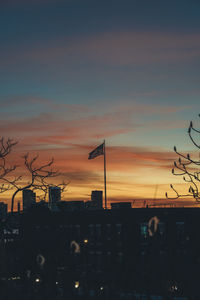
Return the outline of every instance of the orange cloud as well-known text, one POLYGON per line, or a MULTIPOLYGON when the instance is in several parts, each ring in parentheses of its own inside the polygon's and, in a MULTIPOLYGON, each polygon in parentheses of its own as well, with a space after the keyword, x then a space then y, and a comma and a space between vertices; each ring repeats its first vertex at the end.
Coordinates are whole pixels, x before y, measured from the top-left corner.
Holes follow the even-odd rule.
MULTIPOLYGON (((159 113, 167 116, 172 112, 176 112, 180 109, 175 106, 168 107, 160 106, 153 107, 153 106, 125 103, 124 105, 106 106, 95 114, 93 111, 84 107, 75 106, 71 107, 71 111, 68 114, 68 107, 61 106, 61 110, 58 115, 53 113, 53 106, 52 108, 50 100, 50 113, 41 114, 31 118, 16 118, 10 119, 2 116, 0 123, 0 129, 4 134, 5 137, 12 137, 20 141, 13 151, 13 155, 8 158, 11 164, 16 162, 22 165, 23 161, 19 157, 28 151, 32 154, 38 152, 40 155, 38 161, 39 164, 45 162, 53 156, 55 159, 55 166, 63 175, 59 178, 55 178, 55 184, 63 180, 70 182, 67 192, 63 195, 63 199, 77 199, 89 200, 91 191, 95 189, 103 189, 103 161, 101 156, 88 162, 88 153, 94 149, 97 145, 93 140, 101 142, 105 137, 109 137, 107 149, 107 174, 109 190, 108 194, 110 199, 147 198, 153 197, 154 193, 155 184, 166 185, 161 189, 159 197, 162 197, 169 187, 167 184, 174 182, 170 171, 175 157, 175 153, 159 148, 123 146, 110 146, 109 141, 111 137, 134 132, 148 126, 148 122, 141 124, 133 118, 134 114, 138 116, 159 113), (74 114, 70 113, 74 110, 74 114)), ((28 180, 27 174, 22 168, 18 168, 16 173, 24 175, 24 181, 28 180)), ((35 100, 30 100, 30 103, 40 103, 40 99, 35 100)), ((1 195, 8 199, 10 195, 1 195)), ((175 122, 174 127, 181 126, 175 122)), ((153 129, 155 125, 149 122, 153 129)), ((48 101, 41 99, 42 103, 48 101)))
MULTIPOLYGON (((15 98, 10 101, 12 106, 13 105, 21 103, 23 106, 23 101, 30 103, 30 114, 32 108, 31 104, 44 105, 45 103, 47 112, 33 117, 25 118, 21 117, 17 118, 15 117, 11 118, 6 116, 5 111, 1 113, 2 117, 0 123, 0 130, 6 136, 16 137, 16 138, 21 140, 24 144, 28 145, 32 144, 36 148, 46 145, 62 146, 74 141, 85 142, 91 140, 96 140, 133 132, 139 129, 146 128, 179 128, 185 125, 183 121, 175 120, 164 120, 157 122, 150 121, 142 123, 139 120, 139 116, 153 116, 159 114, 168 116, 167 115, 180 110, 184 110, 188 109, 188 106, 183 107, 171 106, 145 105, 136 103, 132 104, 124 102, 124 105, 116 105, 113 109, 113 105, 104 105, 103 109, 99 107, 99 113, 94 113, 92 109, 86 106, 70 105, 63 103, 54 104, 51 100, 41 98, 27 98, 22 99, 15 98)), ((4 102, 2 107, 6 108, 6 104, 4 102)), ((98 107, 96 109, 98 112, 98 107)))

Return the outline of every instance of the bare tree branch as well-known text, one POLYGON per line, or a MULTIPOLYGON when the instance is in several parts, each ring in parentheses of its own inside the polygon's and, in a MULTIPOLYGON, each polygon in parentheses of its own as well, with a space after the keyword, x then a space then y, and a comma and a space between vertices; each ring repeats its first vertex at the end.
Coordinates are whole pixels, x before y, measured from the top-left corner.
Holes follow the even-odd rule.
MULTIPOLYGON (((196 200, 195 201, 200 203, 200 194, 199 190, 200 176, 200 171, 197 171, 197 169, 200 165, 200 158, 199 160, 193 159, 189 153, 186 155, 179 152, 175 145, 174 150, 175 152, 178 156, 178 160, 174 162, 174 167, 172 170, 172 174, 176 176, 183 176, 183 180, 187 183, 189 184, 188 194, 179 194, 179 193, 171 184, 170 186, 176 196, 175 197, 171 197, 169 198, 167 192, 166 194, 166 198, 171 199, 176 199, 184 197, 192 197, 196 200)), ((193 122, 190 122, 188 130, 188 134, 191 142, 196 148, 200 149, 200 145, 196 142, 194 137, 192 136, 192 132, 196 132, 196 133, 200 134, 200 130, 195 129, 193 126, 193 122)))
POLYGON ((11 211, 13 214, 14 206, 14 202, 16 195, 26 189, 38 190, 43 193, 43 200, 45 200, 50 186, 59 186, 62 193, 65 189, 68 184, 64 182, 60 184, 55 185, 48 181, 53 178, 58 176, 61 174, 57 170, 53 170, 52 166, 54 162, 53 158, 48 162, 44 164, 38 164, 38 155, 31 157, 28 152, 23 156, 24 164, 25 168, 28 173, 29 177, 29 181, 25 184, 23 182, 23 178, 21 175, 17 176, 12 176, 14 172, 18 166, 17 165, 7 166, 7 157, 12 150, 12 148, 18 143, 9 138, 7 140, 2 137, 0 140, 0 181, 3 182, 0 186, 0 193, 2 193, 12 189, 14 190, 11 201, 11 211))
POLYGON ((10 138, 9 137, 6 141, 3 136, 0 140, 0 158, 4 158, 5 157, 10 153, 12 149, 18 142, 14 141, 10 138))
POLYGON ((11 205, 11 212, 13 212, 14 206, 14 200, 16 196, 18 193, 23 191, 23 190, 31 188, 33 190, 38 190, 42 191, 44 196, 42 200, 46 199, 46 196, 48 192, 49 187, 52 186, 62 186, 61 191, 62 192, 65 188, 67 184, 63 183, 59 185, 54 185, 49 182, 49 179, 56 177, 59 175, 58 171, 54 171, 52 168, 52 164, 54 163, 54 159, 53 158, 48 162, 45 164, 39 165, 41 166, 36 165, 38 159, 38 155, 31 158, 28 152, 23 157, 25 167, 29 174, 30 178, 30 180, 26 185, 22 186, 20 185, 20 181, 23 180, 21 176, 13 180, 8 180, 9 184, 13 186, 16 189, 12 196, 11 205))
POLYGON ((6 160, 8 155, 11 153, 12 149, 17 143, 17 142, 9 138, 6 141, 3 136, 1 139, 0 137, 0 180, 5 182, 1 185, 0 186, 0 193, 2 193, 12 189, 12 185, 7 181, 7 176, 14 171, 17 167, 17 165, 9 166, 7 166, 6 160))

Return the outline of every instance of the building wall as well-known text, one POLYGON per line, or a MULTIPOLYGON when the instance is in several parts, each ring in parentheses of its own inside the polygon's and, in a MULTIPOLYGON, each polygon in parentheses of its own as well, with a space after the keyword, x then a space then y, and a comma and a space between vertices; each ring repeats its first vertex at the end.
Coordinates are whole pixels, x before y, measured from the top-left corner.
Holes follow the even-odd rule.
POLYGON ((54 211, 58 210, 57 209, 57 205, 56 205, 61 199, 61 188, 59 187, 49 187, 49 208, 54 211))
POLYGON ((22 191, 23 206, 23 210, 25 211, 31 208, 31 206, 35 204, 36 202, 36 195, 33 191, 29 189, 26 189, 22 191))
POLYGON ((68 270, 68 276, 82 280, 92 287, 97 289, 99 285, 112 286, 118 289, 137 291, 148 290, 152 293, 163 294, 185 295, 198 292, 198 279, 200 275, 200 245, 199 241, 200 209, 178 209, 138 209, 99 211, 85 211, 70 213, 47 214, 35 217, 24 216, 23 225, 23 243, 29 254, 26 259, 28 265, 40 251, 50 260, 56 258, 57 264, 68 270))
POLYGON ((3 202, 0 202, 0 219, 6 218, 7 214, 7 204, 3 202))

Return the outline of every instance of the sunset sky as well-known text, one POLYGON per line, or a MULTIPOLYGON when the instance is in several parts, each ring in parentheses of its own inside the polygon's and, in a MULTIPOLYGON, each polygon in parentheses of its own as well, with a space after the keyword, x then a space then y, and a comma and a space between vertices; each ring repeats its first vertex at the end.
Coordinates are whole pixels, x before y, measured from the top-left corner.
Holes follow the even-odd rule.
MULTIPOLYGON (((28 151, 32 155, 39 153, 41 162, 45 162, 53 156, 55 160, 55 167, 63 174, 57 181, 65 179, 69 184, 62 200, 89 200, 92 189, 103 189, 103 157, 98 157, 93 160, 88 160, 88 153, 105 140, 107 149, 107 187, 108 201, 135 201, 136 206, 142 204, 144 199, 164 200, 166 190, 171 195, 169 184, 173 183, 180 191, 184 186, 182 179, 172 175, 171 170, 175 156, 173 150, 174 144, 182 151, 195 151, 186 135, 190 119, 194 121, 194 125, 199 129, 200 97, 200 1, 157 1, 67 0, 2 0, 0 6, 0 122, 1 136, 10 137, 19 141, 10 158, 10 164, 15 160, 18 164, 23 163, 21 156, 28 151)), ((9 200, 10 194, 1 194, 1 200, 9 200)), ((18 173, 23 172, 19 167, 18 173)))

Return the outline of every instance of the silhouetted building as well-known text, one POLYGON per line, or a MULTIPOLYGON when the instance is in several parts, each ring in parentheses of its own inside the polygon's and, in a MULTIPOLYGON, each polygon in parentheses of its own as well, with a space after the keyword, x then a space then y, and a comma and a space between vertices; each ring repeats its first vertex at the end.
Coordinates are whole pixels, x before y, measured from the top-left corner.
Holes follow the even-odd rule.
POLYGON ((94 190, 96 191, 92 191, 91 196, 91 201, 87 201, 85 204, 85 206, 87 209, 91 209, 93 210, 98 209, 102 209, 103 207, 103 192, 98 190, 94 190))
POLYGON ((7 214, 7 204, 3 202, 0 202, 0 219, 6 218, 7 214))
POLYGON ((17 204, 17 209, 18 215, 20 213, 21 209, 21 203, 19 201, 17 204))
POLYGON ((60 201, 57 206, 58 207, 60 211, 71 211, 71 212, 83 210, 85 209, 85 205, 84 201, 60 201))
POLYGON ((58 211, 57 203, 60 201, 61 201, 61 188, 59 187, 49 187, 49 209, 53 211, 58 211))
POLYGON ((128 209, 132 208, 131 202, 118 202, 114 203, 111 203, 111 209, 128 209))
POLYGON ((29 189, 25 189, 25 191, 24 189, 22 193, 23 201, 23 211, 26 211, 32 207, 36 202, 36 195, 33 191, 29 189))

